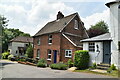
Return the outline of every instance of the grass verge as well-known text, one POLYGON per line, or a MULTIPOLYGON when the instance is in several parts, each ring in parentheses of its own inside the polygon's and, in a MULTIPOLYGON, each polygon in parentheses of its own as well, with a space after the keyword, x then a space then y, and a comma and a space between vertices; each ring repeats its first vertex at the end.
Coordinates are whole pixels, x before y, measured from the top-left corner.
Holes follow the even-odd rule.
POLYGON ((72 72, 82 72, 87 73, 98 74, 110 76, 114 77, 118 77, 118 70, 111 71, 113 72, 111 73, 106 73, 94 72, 87 69, 85 70, 75 70, 72 72))

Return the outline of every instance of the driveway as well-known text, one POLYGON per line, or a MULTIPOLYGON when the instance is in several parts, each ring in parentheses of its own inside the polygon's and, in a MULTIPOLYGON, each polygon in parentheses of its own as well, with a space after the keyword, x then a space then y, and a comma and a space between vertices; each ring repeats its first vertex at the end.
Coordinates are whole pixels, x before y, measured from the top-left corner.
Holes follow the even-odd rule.
POLYGON ((73 72, 62 70, 55 70, 48 68, 39 68, 34 66, 24 65, 25 64, 20 64, 16 62, 5 61, 1 60, 0 62, 2 62, 2 66, 4 67, 0 68, 0 73, 2 70, 2 78, 112 78, 109 76, 107 76, 95 74, 87 73, 73 72))

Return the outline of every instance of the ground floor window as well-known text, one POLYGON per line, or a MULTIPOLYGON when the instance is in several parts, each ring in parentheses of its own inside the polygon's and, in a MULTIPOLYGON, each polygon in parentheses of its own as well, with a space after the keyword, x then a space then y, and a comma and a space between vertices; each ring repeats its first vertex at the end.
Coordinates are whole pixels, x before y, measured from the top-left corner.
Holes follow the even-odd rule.
POLYGON ((89 50, 91 52, 95 52, 95 43, 93 42, 89 42, 89 46, 88 44, 89 50))
POLYGON ((47 60, 51 60, 51 56, 52 50, 49 50, 48 48, 48 56, 47 60))
POLYGON ((39 58, 40 56, 40 49, 37 49, 37 54, 36 58, 39 58))
POLYGON ((72 55, 72 50, 65 50, 65 57, 70 57, 71 59, 72 55))

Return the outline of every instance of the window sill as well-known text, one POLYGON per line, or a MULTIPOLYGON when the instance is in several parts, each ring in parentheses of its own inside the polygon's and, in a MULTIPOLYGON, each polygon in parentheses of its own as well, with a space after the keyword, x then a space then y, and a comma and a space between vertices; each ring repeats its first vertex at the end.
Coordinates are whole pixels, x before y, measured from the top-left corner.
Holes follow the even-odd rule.
POLYGON ((65 58, 72 58, 72 56, 65 56, 65 58))
POLYGON ((49 61, 51 61, 51 59, 46 59, 49 61))
POLYGON ((53 43, 48 43, 50 45, 53 43))

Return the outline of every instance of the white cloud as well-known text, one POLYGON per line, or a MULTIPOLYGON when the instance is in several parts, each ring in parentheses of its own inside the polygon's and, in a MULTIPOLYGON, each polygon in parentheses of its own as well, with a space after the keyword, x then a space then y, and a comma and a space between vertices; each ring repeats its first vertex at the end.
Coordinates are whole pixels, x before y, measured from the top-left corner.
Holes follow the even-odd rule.
POLYGON ((86 18, 82 18, 80 19, 84 22, 85 26, 87 29, 91 27, 90 26, 95 24, 100 21, 103 20, 109 25, 109 9, 108 9, 106 10, 105 10, 101 13, 95 13, 90 16, 84 17, 86 18))
POLYGON ((9 21, 10 19, 9 24, 9 26, 7 27, 12 28, 18 28, 23 31, 31 34, 32 35, 33 35, 40 29, 49 21, 54 20, 56 19, 56 15, 58 11, 61 11, 66 14, 74 12, 74 9, 71 7, 65 5, 64 3, 60 2, 49 2, 45 0, 41 2, 40 0, 31 0, 30 2, 22 1, 22 4, 20 0, 18 0, 15 2, 12 0, 11 1, 11 2, 9 1, 9 5, 7 5, 8 2, 7 1, 5 2, 6 1, 2 2, 5 4, 0 4, 0 13, 1 11, 4 16, 5 14, 5 18, 6 16, 9 21), (29 5, 27 6, 23 6, 23 2, 24 4, 25 5, 29 5), (18 4, 19 3, 21 4, 18 4))

